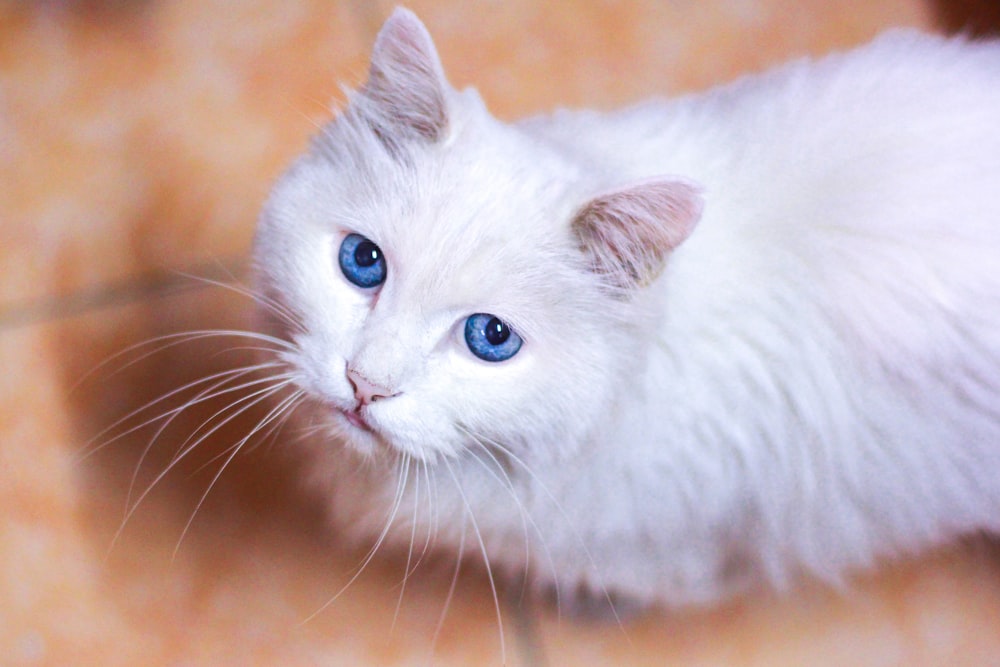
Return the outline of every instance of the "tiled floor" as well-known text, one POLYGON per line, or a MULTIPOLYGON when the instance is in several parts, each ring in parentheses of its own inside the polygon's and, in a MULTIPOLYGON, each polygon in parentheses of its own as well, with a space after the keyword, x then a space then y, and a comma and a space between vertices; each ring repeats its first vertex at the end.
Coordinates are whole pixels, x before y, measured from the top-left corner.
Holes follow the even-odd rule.
MULTIPOLYGON (((179 276, 243 277, 255 214, 275 173, 301 146, 342 82, 360 81, 371 38, 389 6, 362 2, 51 1, 0 5, 0 665, 410 665, 864 665, 1000 665, 1000 557, 995 546, 965 545, 875 573, 844 594, 808 589, 784 598, 749 599, 711 610, 645 616, 618 626, 559 619, 551 609, 520 609, 512 600, 501 600, 502 633, 490 587, 475 572, 461 575, 446 606, 453 576, 447 565, 428 565, 402 585, 403 562, 378 558, 328 606, 365 554, 344 549, 296 483, 295 462, 270 441, 234 461, 195 514, 222 456, 255 415, 234 420, 155 486, 123 528, 122 513, 212 410, 186 412, 138 464, 156 425, 130 434, 81 459, 89 440, 121 416, 182 384, 247 363, 244 357, 204 340, 172 346, 145 358, 143 347, 87 375, 100 361, 140 341, 181 331, 242 326, 249 306, 240 296, 179 276)), ((498 114, 507 118, 556 105, 611 106, 647 95, 699 88, 790 56, 853 44, 890 25, 931 25, 935 13, 917 0, 819 1, 765 0, 615 3, 510 1, 481 3, 413 2, 436 37, 449 75, 459 85, 476 84, 498 114)))

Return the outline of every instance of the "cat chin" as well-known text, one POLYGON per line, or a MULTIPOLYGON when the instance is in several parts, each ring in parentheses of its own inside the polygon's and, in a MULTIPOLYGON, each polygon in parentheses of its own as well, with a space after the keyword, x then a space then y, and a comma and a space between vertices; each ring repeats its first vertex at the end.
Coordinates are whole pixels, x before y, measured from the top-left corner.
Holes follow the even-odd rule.
POLYGON ((357 453, 366 459, 379 456, 394 449, 379 436, 373 432, 360 429, 353 427, 344 428, 340 433, 342 442, 349 448, 357 453))

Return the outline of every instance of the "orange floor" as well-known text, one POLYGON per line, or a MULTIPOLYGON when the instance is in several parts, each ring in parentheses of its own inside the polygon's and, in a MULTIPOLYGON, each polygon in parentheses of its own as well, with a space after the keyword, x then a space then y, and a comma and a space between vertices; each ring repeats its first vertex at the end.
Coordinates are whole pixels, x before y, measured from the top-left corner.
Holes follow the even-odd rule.
MULTIPOLYGON (((237 419, 156 484, 127 521, 122 516, 213 408, 185 413, 142 455, 156 434, 155 424, 112 441, 101 430, 153 397, 246 360, 203 341, 173 346, 147 357, 143 348, 89 372, 103 359, 151 337, 189 330, 244 326, 247 300, 185 276, 245 279, 255 215, 274 176, 342 97, 338 85, 362 81, 370 41, 391 4, 353 1, 48 0, 0 4, 0 665, 628 665, 889 666, 1000 665, 1000 548, 976 542, 886 567, 839 593, 807 587, 789 596, 748 599, 710 610, 648 615, 617 625, 562 619, 551 609, 524 607, 511 595, 496 604, 487 582, 475 571, 459 576, 449 602, 451 571, 445 564, 425 564, 403 584, 403 561, 378 558, 341 593, 364 554, 343 549, 296 483, 296 462, 282 449, 280 435, 234 461, 201 502, 228 447, 259 414, 237 419), (108 444, 90 457, 80 457, 94 438, 108 444)), ((610 107, 646 96, 698 89, 783 59, 855 44, 890 26, 962 23, 961 17, 915 0, 730 0, 606 2, 420 2, 410 4, 433 32, 453 83, 477 86, 497 114, 509 118, 559 105, 610 107)))

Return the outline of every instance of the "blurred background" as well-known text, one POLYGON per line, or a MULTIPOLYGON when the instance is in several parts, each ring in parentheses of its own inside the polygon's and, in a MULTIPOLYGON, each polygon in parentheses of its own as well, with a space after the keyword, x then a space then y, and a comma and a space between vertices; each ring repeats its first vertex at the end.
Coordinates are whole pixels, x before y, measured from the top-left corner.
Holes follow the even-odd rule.
MULTIPOLYGON (((216 483, 212 479, 241 435, 267 412, 251 409, 227 423, 153 486, 182 443, 221 407, 210 403, 183 413, 158 435, 161 422, 129 430, 185 401, 182 395, 105 432, 118 419, 179 386, 250 363, 246 352, 208 340, 134 350, 102 366, 100 362, 147 339, 185 331, 250 326, 248 299, 195 278, 245 283, 255 218, 272 180, 343 100, 342 86, 363 82, 369 45, 394 3, 372 1, 0 0, 0 664, 7 665, 633 665, 1000 665, 1000 557, 994 544, 976 540, 866 575, 841 594, 808 585, 786 597, 754 597, 711 609, 647 615, 618 624, 583 623, 503 597, 497 607, 484 576, 469 567, 454 583, 450 567, 429 562, 403 585, 404 562, 379 558, 339 595, 365 554, 343 546, 324 526, 320 507, 296 484, 302 472, 276 436, 234 459, 216 483), (124 522, 125 509, 153 485, 133 515, 124 522)), ((985 35, 1000 28, 1000 3, 916 0, 838 0, 420 1, 409 3, 431 30, 453 85, 475 85, 495 114, 507 120, 561 106, 610 108, 649 96, 696 91, 793 57, 851 47, 892 26, 985 35)))

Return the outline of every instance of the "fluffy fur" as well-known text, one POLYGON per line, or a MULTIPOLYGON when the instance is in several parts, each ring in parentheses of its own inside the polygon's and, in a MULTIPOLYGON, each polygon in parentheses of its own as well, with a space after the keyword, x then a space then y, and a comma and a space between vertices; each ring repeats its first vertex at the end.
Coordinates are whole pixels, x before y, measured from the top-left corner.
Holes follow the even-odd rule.
POLYGON ((712 601, 763 581, 778 586, 805 575, 833 581, 880 558, 928 547, 975 531, 1000 529, 1000 46, 899 32, 850 53, 800 62, 702 94, 609 113, 564 111, 510 125, 492 119, 474 91, 455 92, 446 82, 429 36, 414 15, 398 9, 378 36, 369 81, 278 183, 260 221, 255 254, 259 285, 269 299, 267 325, 291 343, 281 356, 310 402, 298 410, 314 427, 304 446, 338 528, 359 539, 483 558, 491 568, 569 597, 582 594, 672 605, 712 601), (479 312, 497 314, 525 339, 521 353, 503 363, 482 362, 468 351, 461 335, 464 318, 479 312), (387 260, 388 279, 376 290, 362 290, 347 282, 337 264, 337 247, 349 232, 377 242, 387 260), (347 370, 352 369, 392 398, 360 404, 347 370))

